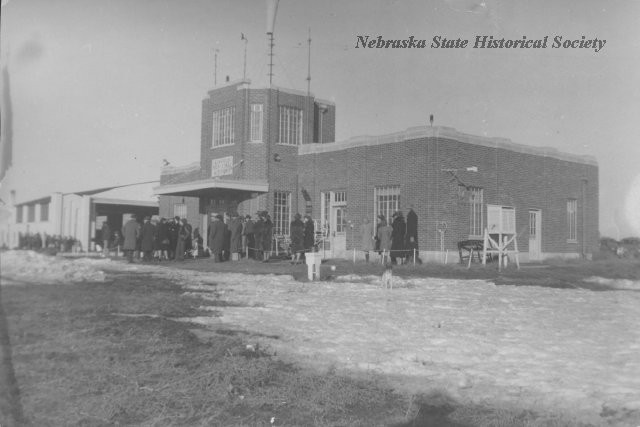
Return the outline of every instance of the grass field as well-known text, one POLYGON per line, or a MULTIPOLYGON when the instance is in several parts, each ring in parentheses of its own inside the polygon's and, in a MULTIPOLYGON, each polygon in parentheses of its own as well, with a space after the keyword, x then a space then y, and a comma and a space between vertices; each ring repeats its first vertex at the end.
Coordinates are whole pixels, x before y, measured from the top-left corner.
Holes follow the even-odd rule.
MULTIPOLYGON (((96 283, 2 286, 2 299, 9 327, 15 369, 27 424, 33 426, 101 426, 124 425, 167 426, 372 426, 432 426, 499 425, 510 426, 575 425, 569 421, 527 412, 511 412, 489 407, 459 407, 445 395, 405 396, 392 391, 382 378, 359 380, 339 375, 335 370, 313 372, 279 361, 270 349, 248 347, 243 334, 222 329, 217 332, 199 330, 197 325, 172 320, 202 315, 201 306, 225 304, 220 299, 207 302, 184 294, 184 289, 175 283, 146 274, 112 270, 108 272, 106 283, 96 283)), ((583 281, 590 276, 640 280, 640 269, 637 262, 608 260, 600 262, 559 262, 498 272, 493 266, 465 268, 457 265, 400 266, 394 270, 397 275, 488 279, 500 284, 522 284, 534 286, 569 287, 602 290, 603 286, 583 281)), ((286 274, 305 280, 306 266, 292 266, 286 262, 261 263, 245 262, 212 265, 205 260, 170 264, 176 267, 196 270, 286 274)), ((340 274, 378 274, 382 267, 344 261, 331 261, 322 267, 324 280, 340 274), (336 265, 335 272, 327 265, 336 265)))

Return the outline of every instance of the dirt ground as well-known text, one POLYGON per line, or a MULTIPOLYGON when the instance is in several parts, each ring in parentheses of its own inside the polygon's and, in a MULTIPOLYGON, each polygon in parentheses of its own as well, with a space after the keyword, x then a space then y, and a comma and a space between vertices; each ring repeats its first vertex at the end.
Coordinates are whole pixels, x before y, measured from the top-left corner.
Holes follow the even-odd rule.
MULTIPOLYGON (((204 340, 216 335, 241 339, 243 347, 264 349, 278 360, 321 375, 328 372, 356 381, 374 378, 394 388, 395 402, 386 422, 367 424, 332 420, 296 422, 283 418, 283 425, 515 425, 640 425, 640 308, 640 267, 634 262, 580 263, 550 263, 499 272, 492 268, 429 265, 394 268, 396 280, 393 291, 383 291, 379 285, 380 266, 334 261, 322 266, 322 281, 306 282, 306 267, 277 261, 264 264, 247 261, 218 264, 200 260, 161 265, 129 264, 105 260, 76 261, 69 265, 41 266, 37 274, 47 273, 52 282, 82 280, 82 270, 95 281, 145 275, 144 288, 154 295, 154 282, 179 285, 181 297, 201 302, 196 311, 177 309, 170 318, 187 320, 189 330, 204 340)), ((13 279, 30 280, 29 268, 14 266, 13 279)), ((130 313, 133 308, 113 303, 108 310, 130 313)), ((159 311, 151 303, 149 311, 137 309, 142 315, 159 311)), ((245 425, 262 425, 255 421, 245 425)), ((166 301, 160 305, 167 311, 166 301)))

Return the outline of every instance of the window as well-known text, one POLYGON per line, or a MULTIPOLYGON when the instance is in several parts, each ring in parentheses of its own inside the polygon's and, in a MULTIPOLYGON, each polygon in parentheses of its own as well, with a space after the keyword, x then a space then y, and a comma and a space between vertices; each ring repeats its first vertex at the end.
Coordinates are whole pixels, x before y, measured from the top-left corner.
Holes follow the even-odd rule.
POLYGON ((263 127, 263 104, 251 104, 250 127, 250 141, 262 141, 263 137, 262 135, 263 127))
POLYGON ((335 209, 336 219, 336 233, 345 233, 347 228, 346 213, 346 207, 338 207, 335 209))
POLYGON ((568 240, 572 242, 577 241, 577 199, 569 199, 567 202, 567 209, 568 231, 568 240))
POLYGON ((17 206, 16 209, 16 223, 22 223, 23 221, 23 206, 17 206))
POLYGON ((27 206, 28 211, 27 212, 28 218, 28 222, 35 222, 35 204, 31 204, 27 206))
POLYGON ((289 235, 291 201, 290 192, 280 192, 276 191, 274 194, 274 212, 273 219, 274 235, 289 235))
POLYGON ((234 143, 234 107, 224 109, 213 112, 212 144, 212 147, 224 146, 225 145, 230 145, 234 143))
POLYGON ((377 218, 377 216, 381 214, 385 216, 386 221, 389 222, 393 213, 399 210, 400 204, 400 186, 385 186, 381 187, 375 187, 374 192, 374 217, 377 218))
POLYGON ((330 222, 330 214, 331 196, 331 192, 321 192, 321 225, 322 229, 325 233, 325 235, 328 235, 330 222))
POLYGON ((478 237, 483 235, 483 189, 471 187, 469 196, 470 210, 470 224, 469 235, 474 237, 478 237))
POLYGON ((337 204, 346 204, 347 200, 346 191, 337 191, 339 192, 334 192, 334 202, 337 204))
POLYGON ((41 204, 40 213, 40 220, 43 221, 48 221, 49 219, 49 203, 43 203, 41 204))
POLYGON ((300 145, 302 140, 302 109, 285 106, 279 106, 279 144, 300 145))
POLYGON ((187 216, 187 205, 183 203, 177 203, 173 205, 173 217, 177 216, 181 218, 186 218, 187 216))

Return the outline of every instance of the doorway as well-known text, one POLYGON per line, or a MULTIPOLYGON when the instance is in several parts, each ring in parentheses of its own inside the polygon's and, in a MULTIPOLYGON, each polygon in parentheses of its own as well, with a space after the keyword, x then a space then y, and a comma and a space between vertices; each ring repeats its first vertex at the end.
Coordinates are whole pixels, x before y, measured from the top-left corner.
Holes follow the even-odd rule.
POLYGON ((529 210, 529 261, 537 261, 541 260, 541 210, 529 210))

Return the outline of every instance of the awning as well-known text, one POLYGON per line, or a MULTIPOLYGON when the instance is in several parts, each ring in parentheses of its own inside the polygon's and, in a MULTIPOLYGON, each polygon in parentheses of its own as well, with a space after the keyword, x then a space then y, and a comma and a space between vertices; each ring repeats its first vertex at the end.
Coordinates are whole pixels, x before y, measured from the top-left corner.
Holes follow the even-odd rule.
POLYGON ((236 192, 264 193, 268 192, 268 183, 263 181, 231 180, 217 179, 210 179, 194 181, 184 183, 161 185, 153 188, 155 195, 168 195, 198 197, 212 195, 216 193, 236 192))

